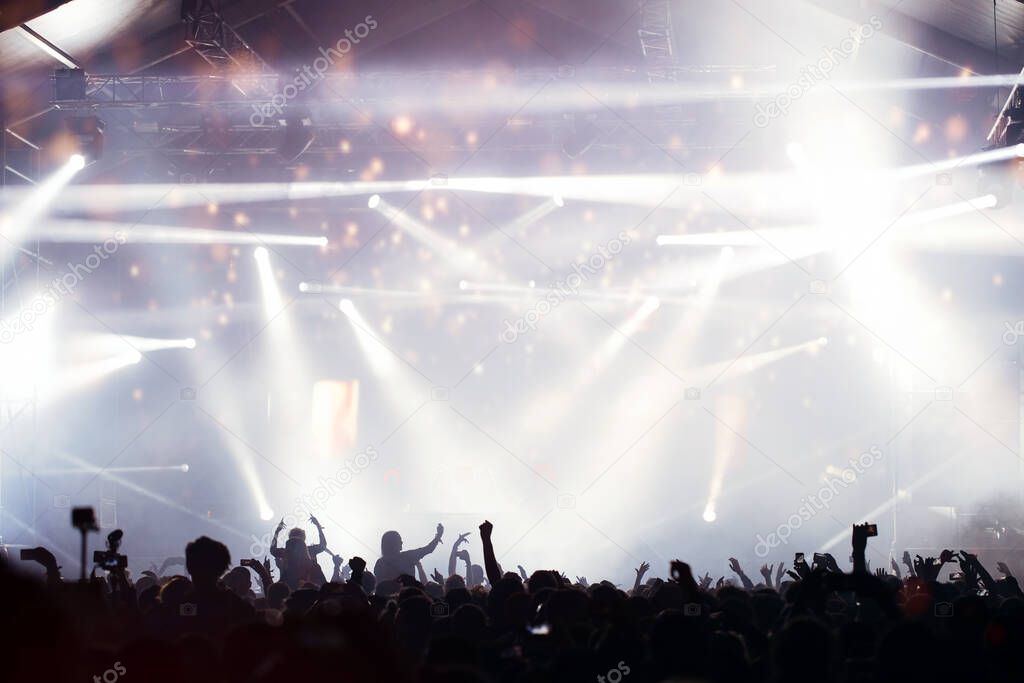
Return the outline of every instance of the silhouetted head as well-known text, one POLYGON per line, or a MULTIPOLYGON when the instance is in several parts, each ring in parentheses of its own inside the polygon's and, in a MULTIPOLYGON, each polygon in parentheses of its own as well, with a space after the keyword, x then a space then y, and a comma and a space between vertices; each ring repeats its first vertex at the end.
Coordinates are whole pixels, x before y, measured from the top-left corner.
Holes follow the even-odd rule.
POLYGON ((233 592, 243 598, 248 596, 252 586, 251 573, 244 567, 238 566, 231 569, 224 578, 224 584, 233 592))
POLYGON ((228 549, 225 545, 206 536, 203 536, 187 544, 185 553, 186 559, 186 567, 194 583, 198 585, 211 585, 226 572, 230 564, 230 554, 228 549))
POLYGON ((302 528, 296 527, 289 530, 288 535, 288 539, 298 538, 304 543, 306 539, 306 533, 302 528))
POLYGON ((303 539, 295 537, 290 537, 285 544, 285 555, 290 561, 305 560, 309 559, 308 549, 303 539))
POLYGON ((402 551, 403 543, 400 534, 396 531, 391 530, 384 533, 381 540, 381 552, 383 557, 391 557, 397 555, 402 551))

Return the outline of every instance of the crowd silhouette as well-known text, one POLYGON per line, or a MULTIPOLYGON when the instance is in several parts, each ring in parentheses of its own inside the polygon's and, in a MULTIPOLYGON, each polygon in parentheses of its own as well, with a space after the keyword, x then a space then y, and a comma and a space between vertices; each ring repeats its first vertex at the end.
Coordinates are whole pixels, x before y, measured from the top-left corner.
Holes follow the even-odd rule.
POLYGON ((113 560, 84 581, 64 579, 51 551, 37 547, 0 563, 0 589, 8 625, 0 681, 189 681, 193 683, 307 681, 599 683, 686 681, 714 683, 809 682, 933 683, 940 678, 968 683, 1006 683, 1024 681, 1024 595, 1006 563, 999 562, 995 579, 971 552, 944 550, 935 558, 908 555, 872 572, 866 558, 870 525, 853 526, 851 567, 845 571, 832 555, 815 553, 809 563, 798 553, 790 566, 766 563, 752 579, 734 557, 728 561, 733 577, 698 576, 685 561, 671 561, 663 577, 649 577, 650 565, 641 563, 630 586, 566 576, 555 568, 503 570, 494 554, 490 521, 478 527, 482 567, 471 562, 469 532, 452 543, 446 576, 435 568, 428 577, 422 564, 443 541, 444 527, 423 547, 405 551, 399 532, 386 531, 372 573, 363 558, 332 555, 335 571, 328 581, 315 558, 329 552, 322 525, 311 517, 320 539, 308 546, 302 529, 291 529, 283 549, 276 544, 284 522, 275 531, 270 558, 245 558, 234 567, 227 546, 204 535, 187 544, 184 555, 135 576, 113 560), (30 574, 32 565, 42 566, 45 582, 30 574))

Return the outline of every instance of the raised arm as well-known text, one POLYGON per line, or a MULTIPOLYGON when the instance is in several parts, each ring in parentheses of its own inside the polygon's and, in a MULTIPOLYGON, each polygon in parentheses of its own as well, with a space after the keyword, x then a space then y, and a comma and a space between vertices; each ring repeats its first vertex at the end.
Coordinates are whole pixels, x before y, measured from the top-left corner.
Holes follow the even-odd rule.
POLYGON ((642 562, 640 566, 635 571, 635 579, 633 587, 633 593, 636 594, 640 592, 644 576, 651 566, 646 562, 642 562))
POLYGON ((436 534, 432 541, 423 547, 406 551, 403 551, 402 555, 412 559, 413 563, 417 562, 434 551, 438 544, 442 543, 442 537, 444 530, 443 524, 438 523, 436 530, 436 534))
POLYGON ((484 556, 484 566, 487 578, 492 587, 497 585, 501 577, 501 571, 496 559, 491 539, 493 525, 486 520, 479 526, 484 556))
POLYGON ((267 566, 254 558, 249 558, 240 560, 240 566, 250 569, 256 573, 260 580, 262 593, 265 598, 268 594, 268 590, 273 581, 273 579, 267 566))
POLYGON ((754 586, 751 580, 750 580, 742 569, 737 559, 735 558, 729 558, 729 564, 730 568, 740 579, 745 590, 753 590, 754 586))
POLYGON ((326 551, 327 545, 323 529, 323 528, 317 519, 311 515, 309 521, 317 528, 319 539, 317 544, 309 547, 309 551, 311 555, 326 551))
POLYGON ((270 553, 273 557, 277 558, 281 557, 283 553, 278 546, 278 537, 285 525, 283 517, 273 532, 270 548, 270 553))
POLYGON ((453 544, 449 558, 448 569, 448 576, 454 576, 457 572, 457 562, 459 549, 462 544, 468 542, 467 540, 470 532, 461 533, 453 544))
POLYGON ((334 567, 331 579, 330 580, 331 583, 342 583, 342 570, 343 558, 338 555, 333 555, 332 558, 334 567))

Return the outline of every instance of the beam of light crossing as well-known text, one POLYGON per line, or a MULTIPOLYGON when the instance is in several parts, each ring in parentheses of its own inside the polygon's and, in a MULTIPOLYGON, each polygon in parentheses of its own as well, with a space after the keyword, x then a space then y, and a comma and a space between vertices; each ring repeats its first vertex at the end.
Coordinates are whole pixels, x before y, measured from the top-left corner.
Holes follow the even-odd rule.
POLYGON ((83 471, 88 472, 113 481, 119 485, 131 490, 155 502, 217 527, 227 532, 244 539, 250 539, 249 535, 214 518, 210 518, 136 483, 130 479, 119 475, 114 470, 98 467, 87 461, 67 453, 58 453, 57 457, 72 464, 83 471))
POLYGON ((195 228, 181 226, 142 224, 95 220, 73 220, 49 219, 40 224, 36 235, 41 241, 56 243, 81 243, 94 244, 112 240, 119 243, 144 244, 185 244, 204 245, 213 244, 323 247, 329 243, 326 236, 251 232, 242 230, 236 231, 195 228))
POLYGON ((73 154, 57 171, 27 191, 13 207, 0 215, 0 233, 5 239, 0 240, 0 262, 8 260, 16 248, 33 233, 34 227, 41 216, 48 212, 63 188, 68 185, 76 174, 85 167, 85 158, 79 154, 73 154))
POLYGON ((459 246, 456 241, 442 237, 438 232, 417 220, 401 209, 389 203, 376 193, 368 201, 368 207, 378 212, 391 223, 444 260, 458 273, 468 275, 479 276, 485 273, 495 273, 495 269, 487 264, 476 252, 459 246))

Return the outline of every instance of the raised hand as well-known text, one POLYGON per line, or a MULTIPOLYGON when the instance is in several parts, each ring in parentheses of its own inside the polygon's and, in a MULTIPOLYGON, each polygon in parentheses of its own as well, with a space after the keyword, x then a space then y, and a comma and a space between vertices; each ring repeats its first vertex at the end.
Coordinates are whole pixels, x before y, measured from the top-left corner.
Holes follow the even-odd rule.
POLYGON ((730 570, 739 575, 743 575, 743 571, 737 559, 735 558, 729 558, 729 566, 730 570))
POLYGON ((471 532, 466 532, 461 534, 460 534, 454 544, 454 547, 457 547, 464 543, 468 542, 468 538, 471 532))
POLYGON ((467 564, 471 562, 470 556, 468 550, 461 550, 456 553, 456 557, 461 560, 467 563, 467 564))
POLYGON ((319 522, 316 517, 311 514, 309 518, 310 523, 312 523, 315 527, 320 528, 321 528, 321 524, 319 522))
POLYGON ((767 585, 771 585, 773 569, 774 565, 770 565, 766 563, 761 566, 760 571, 761 576, 763 577, 767 585))
POLYGON ((1008 566, 1005 562, 1001 561, 997 561, 996 566, 998 571, 1008 577, 1013 576, 1008 566))
POLYGON ((916 555, 914 563, 914 568, 916 576, 926 581, 935 581, 942 567, 942 563, 934 557, 929 557, 923 560, 920 555, 916 555))
POLYGON ((639 567, 634 570, 638 578, 638 579, 643 577, 649 569, 650 567, 649 563, 646 562, 642 562, 639 567))
POLYGON ((360 557, 356 556, 351 558, 348 563, 348 565, 353 572, 360 572, 365 570, 366 564, 365 560, 360 557))
POLYGON ((577 583, 581 585, 585 588, 589 588, 589 584, 585 576, 577 576, 577 583))
POLYGON ((874 571, 874 575, 878 578, 884 578, 888 575, 884 568, 876 568, 874 571))
POLYGON ((703 590, 707 590, 710 586, 713 580, 709 573, 707 573, 700 579, 699 587, 703 590))
POLYGON ((724 576, 720 576, 715 585, 715 587, 716 591, 722 588, 724 584, 725 578, 724 576))
POLYGON ((780 562, 776 571, 775 584, 778 586, 780 583, 785 570, 785 562, 780 562))
POLYGON ((285 525, 284 517, 283 519, 282 517, 275 529, 279 532, 284 529, 285 525))
POLYGON ((493 529, 493 524, 486 520, 479 526, 480 535, 482 540, 489 540, 491 536, 493 529))
POLYGON ((333 563, 335 567, 340 567, 343 563, 343 558, 339 555, 333 555, 332 557, 333 563))
POLYGON ((431 579, 437 583, 443 586, 445 582, 443 577, 437 569, 436 566, 431 575, 431 579))
POLYGON ((902 576, 899 564, 894 557, 891 560, 891 567, 895 576, 898 578, 902 579, 902 576))
POLYGON ((435 539, 440 543, 444 541, 441 541, 444 530, 444 526, 440 523, 438 523, 436 529, 435 539))
POLYGON ((914 565, 910 555, 909 551, 905 550, 903 554, 902 559, 903 564, 907 567, 908 573, 911 577, 916 576, 914 565))
POLYGON ((522 565, 517 565, 517 568, 520 575, 525 581, 529 578, 527 573, 525 569, 522 565))

